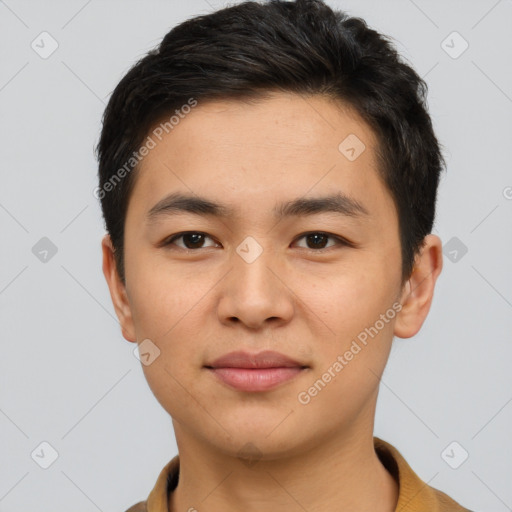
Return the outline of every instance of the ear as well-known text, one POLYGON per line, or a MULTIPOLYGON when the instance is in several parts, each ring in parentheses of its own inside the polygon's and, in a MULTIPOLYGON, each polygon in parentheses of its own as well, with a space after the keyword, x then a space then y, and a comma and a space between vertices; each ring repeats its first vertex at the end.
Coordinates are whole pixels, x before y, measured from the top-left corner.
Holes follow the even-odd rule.
POLYGON ((394 334, 401 338, 409 338, 415 335, 419 331, 427 316, 431 305, 436 281, 441 272, 443 264, 442 253, 442 243, 439 237, 435 235, 429 234, 424 239, 424 244, 416 258, 416 263, 410 278, 404 286, 400 300, 402 308, 396 317, 394 329, 394 334))
POLYGON ((110 235, 106 234, 102 240, 103 264, 103 272, 109 288, 113 305, 121 327, 123 337, 128 341, 132 342, 136 342, 135 332, 131 310, 125 286, 119 278, 114 256, 114 250, 110 235))

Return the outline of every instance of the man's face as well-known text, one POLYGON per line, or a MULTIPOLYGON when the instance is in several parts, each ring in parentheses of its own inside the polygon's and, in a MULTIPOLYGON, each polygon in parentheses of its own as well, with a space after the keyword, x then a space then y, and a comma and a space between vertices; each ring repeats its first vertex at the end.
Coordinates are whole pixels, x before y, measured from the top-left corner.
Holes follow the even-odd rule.
POLYGON ((320 96, 305 98, 290 94, 276 94, 271 98, 251 104, 235 101, 200 103, 144 157, 129 204, 125 233, 126 292, 131 318, 122 325, 126 338, 140 342, 149 338, 161 354, 143 369, 153 393, 174 420, 177 437, 187 435, 234 455, 249 441, 267 458, 302 451, 335 436, 358 436, 372 430, 379 380, 389 355, 395 323, 393 304, 401 298, 401 255, 397 214, 392 198, 378 176, 375 156, 376 138, 370 129, 352 112, 320 96), (245 391, 225 383, 208 366, 218 357, 233 351, 255 353, 271 349, 287 356, 307 367, 294 373, 294 377, 265 390, 245 391), (172 208, 147 215, 165 197, 174 193, 203 198, 232 210, 230 217, 193 213, 172 208), (342 194, 363 206, 363 211, 285 211, 286 215, 276 216, 282 205, 300 199, 315 199, 342 194), (170 241, 171 236, 184 232, 195 233, 170 241))

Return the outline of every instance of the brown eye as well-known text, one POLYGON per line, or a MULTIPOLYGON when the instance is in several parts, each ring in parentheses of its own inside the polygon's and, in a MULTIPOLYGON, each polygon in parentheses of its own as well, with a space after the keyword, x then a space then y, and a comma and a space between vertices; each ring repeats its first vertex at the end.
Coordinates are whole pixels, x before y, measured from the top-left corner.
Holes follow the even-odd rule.
POLYGON ((172 245, 176 245, 181 248, 186 249, 194 250, 195 249, 200 249, 204 247, 211 247, 212 245, 208 246, 204 246, 205 240, 207 239, 214 240, 204 233, 198 232, 187 232, 175 235, 169 239, 164 243, 165 246, 172 245), (183 245, 177 244, 174 242, 179 239, 183 239, 183 245))
POLYGON ((307 249, 318 250, 329 248, 336 245, 348 245, 340 238, 335 236, 328 233, 320 232, 313 232, 309 233, 306 233, 300 236, 299 239, 306 239, 306 247, 302 246, 307 249), (329 246, 327 246, 329 239, 335 241, 329 246))
POLYGON ((314 233, 316 234, 311 234, 306 236, 306 240, 308 244, 312 244, 310 248, 317 249, 325 248, 325 247, 328 242, 328 240, 329 236, 322 233, 314 233))

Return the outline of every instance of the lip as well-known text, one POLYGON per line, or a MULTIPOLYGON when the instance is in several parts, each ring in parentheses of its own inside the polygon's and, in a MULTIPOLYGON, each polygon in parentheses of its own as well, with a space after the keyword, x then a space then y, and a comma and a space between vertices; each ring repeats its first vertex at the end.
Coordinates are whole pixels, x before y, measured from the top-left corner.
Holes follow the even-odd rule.
POLYGON ((218 378, 226 384, 236 389, 244 391, 266 391, 294 378, 309 367, 282 354, 272 351, 265 351, 255 354, 239 351, 224 355, 204 367, 210 371, 218 378))
POLYGON ((305 367, 300 362, 296 361, 285 355, 274 351, 267 351, 269 350, 253 354, 242 351, 237 351, 226 354, 216 359, 211 363, 205 366, 215 368, 244 368, 251 369, 293 367, 305 367))

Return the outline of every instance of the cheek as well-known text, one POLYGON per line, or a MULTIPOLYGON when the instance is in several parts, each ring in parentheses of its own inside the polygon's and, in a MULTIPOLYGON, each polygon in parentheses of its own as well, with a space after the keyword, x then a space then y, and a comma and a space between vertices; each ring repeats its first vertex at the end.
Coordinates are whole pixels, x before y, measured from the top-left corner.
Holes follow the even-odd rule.
POLYGON ((366 381, 371 388, 378 379, 372 372, 378 375, 382 374, 391 347, 396 311, 393 307, 394 282, 390 281, 390 276, 382 264, 377 262, 373 265, 366 260, 359 269, 353 265, 349 271, 337 273, 331 280, 314 283, 307 278, 302 280, 300 296, 321 321, 317 323, 321 330, 329 335, 318 337, 316 350, 320 362, 315 375, 320 376, 331 368, 331 372, 335 371, 332 367, 341 355, 343 359, 343 371, 334 372, 341 377, 331 387, 333 394, 338 386, 346 387, 352 389, 366 381), (324 330, 323 325, 329 328, 324 330))
POLYGON ((345 267, 339 266, 327 275, 323 276, 315 275, 311 272, 302 274, 297 278, 295 290, 305 307, 315 314, 329 329, 331 337, 337 340, 346 340, 348 336, 354 336, 370 322, 372 323, 390 306, 389 302, 391 295, 390 287, 386 280, 385 274, 379 267, 361 258, 359 263, 353 262, 345 267))
POLYGON ((182 263, 174 264, 160 254, 155 257, 156 253, 141 251, 126 263, 126 271, 132 315, 138 338, 146 338, 155 339, 158 344, 163 344, 177 332, 181 331, 202 306, 202 298, 212 286, 208 277, 209 273, 198 273, 195 266, 182 263))
MULTIPOLYGON (((207 317, 213 318, 213 307, 211 290, 218 278, 214 272, 199 273, 192 265, 172 265, 167 261, 165 265, 159 264, 148 264, 149 259, 142 264, 134 266, 130 275, 132 295, 130 299, 136 335, 139 341, 149 338, 158 348, 160 354, 150 366, 142 366, 148 383, 162 405, 164 400, 174 396, 179 401, 183 395, 183 389, 179 383, 188 388, 189 382, 194 380, 204 363, 204 347, 216 341, 211 339, 213 331, 207 317)), ((187 403, 179 404, 186 409, 187 403)))
POLYGON ((197 404, 190 396, 201 396, 193 387, 203 362, 203 354, 198 346, 207 340, 205 329, 201 329, 207 309, 212 307, 207 293, 212 284, 208 285, 204 278, 189 276, 182 271, 176 271, 169 266, 165 269, 146 264, 145 270, 132 274, 133 293, 132 308, 135 328, 138 340, 149 339, 158 347, 159 355, 150 365, 142 366, 148 385, 163 408, 178 420, 197 414, 197 404))

